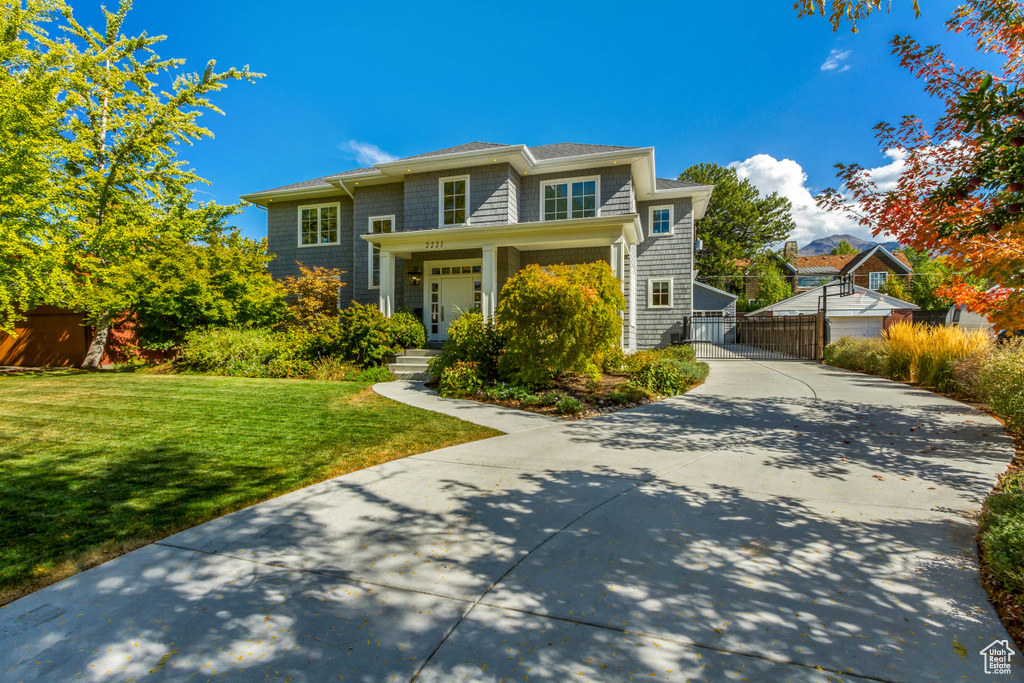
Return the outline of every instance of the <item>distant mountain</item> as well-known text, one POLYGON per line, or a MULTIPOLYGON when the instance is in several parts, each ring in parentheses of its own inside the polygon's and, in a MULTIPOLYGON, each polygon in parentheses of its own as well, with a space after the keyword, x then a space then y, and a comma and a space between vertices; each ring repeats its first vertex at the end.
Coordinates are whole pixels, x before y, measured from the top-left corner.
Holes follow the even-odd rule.
POLYGON ((880 244, 890 252, 901 247, 900 243, 895 241, 882 243, 868 241, 846 234, 840 234, 823 237, 799 248, 799 256, 813 256, 827 254, 842 241, 846 241, 859 251, 871 248, 880 244))

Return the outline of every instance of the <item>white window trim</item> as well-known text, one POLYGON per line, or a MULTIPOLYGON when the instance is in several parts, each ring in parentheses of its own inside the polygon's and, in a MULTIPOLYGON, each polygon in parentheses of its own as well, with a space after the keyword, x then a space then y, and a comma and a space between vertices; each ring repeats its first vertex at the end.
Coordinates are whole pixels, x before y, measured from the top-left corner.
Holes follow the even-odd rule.
POLYGON ((440 177, 438 180, 438 226, 442 228, 447 227, 456 227, 464 225, 470 225, 470 216, 471 212, 470 205, 470 175, 461 175, 455 176, 440 177), (466 198, 465 207, 465 222, 449 225, 444 224, 444 184, 447 182, 457 181, 460 180, 465 180, 465 194, 466 198))
MULTIPOLYGON (((336 246, 340 244, 341 236, 341 225, 340 202, 335 202, 331 203, 327 203, 308 205, 304 205, 297 207, 297 244, 298 248, 306 248, 328 246, 336 246), (302 244, 302 211, 309 209, 320 209, 334 206, 337 210, 337 219, 338 223, 337 228, 338 241, 330 242, 307 244, 302 244)), ((319 211, 318 213, 318 239, 319 237, 319 211)))
POLYGON ((647 283, 647 309, 670 309, 674 307, 674 282, 672 277, 667 278, 659 277, 657 278, 648 278, 647 283), (668 305, 653 305, 653 286, 655 282, 668 282, 669 286, 669 301, 668 305))
MULTIPOLYGON (((374 247, 374 243, 368 243, 368 277, 367 284, 369 290, 379 290, 379 285, 373 285, 373 269, 374 247)), ((392 233, 396 232, 396 228, 395 215, 386 215, 372 216, 368 218, 367 229, 367 234, 373 234, 373 222, 381 220, 390 220, 392 225, 392 233)))
POLYGON ((888 271, 873 271, 869 273, 869 288, 873 291, 877 291, 887 282, 890 272, 888 271), (885 276, 880 286, 876 288, 871 286, 873 276, 878 275, 885 276))
POLYGON ((653 237, 658 236, 669 236, 674 234, 674 206, 672 205, 649 206, 648 226, 649 224, 649 235, 653 237), (654 233, 654 212, 657 210, 665 210, 666 208, 669 212, 669 228, 668 232, 662 233, 654 233))
MULTIPOLYGON (((601 216, 601 179, 599 175, 597 176, 588 176, 564 178, 556 178, 543 181, 540 183, 539 194, 539 221, 545 221, 545 209, 544 202, 545 188, 550 185, 567 184, 571 186, 572 183, 578 182, 595 181, 595 216, 601 216)), ((570 204, 568 211, 569 216, 565 219, 551 219, 554 220, 572 220, 571 197, 571 187, 568 193, 568 200, 570 204)))

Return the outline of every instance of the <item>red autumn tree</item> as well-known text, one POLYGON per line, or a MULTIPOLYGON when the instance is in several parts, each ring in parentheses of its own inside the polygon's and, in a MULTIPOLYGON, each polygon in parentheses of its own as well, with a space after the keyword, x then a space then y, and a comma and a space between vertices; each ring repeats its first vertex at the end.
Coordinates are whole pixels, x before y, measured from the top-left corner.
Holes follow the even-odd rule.
POLYGON ((1000 56, 1002 64, 997 74, 953 64, 939 46, 923 46, 909 36, 896 36, 891 43, 901 65, 923 81, 925 92, 943 102, 943 115, 930 127, 916 116, 905 116, 898 124, 880 123, 874 128, 882 150, 898 149, 905 153, 905 167, 894 189, 882 190, 861 165, 837 164, 843 192, 829 188, 818 199, 819 205, 849 213, 876 235, 886 233, 917 250, 946 254, 954 271, 962 274, 939 293, 986 315, 1001 329, 1024 328, 1024 115, 1024 10, 1014 0, 966 0, 945 24, 951 33, 972 38, 978 52, 1000 56), (967 281, 978 278, 986 279, 993 288, 979 289, 967 281))

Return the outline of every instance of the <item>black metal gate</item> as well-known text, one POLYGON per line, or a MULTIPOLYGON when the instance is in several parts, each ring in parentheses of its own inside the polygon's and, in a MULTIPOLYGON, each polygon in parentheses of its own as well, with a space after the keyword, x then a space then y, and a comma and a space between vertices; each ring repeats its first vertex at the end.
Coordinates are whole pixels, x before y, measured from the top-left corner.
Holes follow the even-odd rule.
POLYGON ((774 317, 764 316, 745 317, 739 316, 698 316, 683 318, 681 343, 694 346, 698 359, 812 360, 817 358, 817 316, 812 315, 774 317))

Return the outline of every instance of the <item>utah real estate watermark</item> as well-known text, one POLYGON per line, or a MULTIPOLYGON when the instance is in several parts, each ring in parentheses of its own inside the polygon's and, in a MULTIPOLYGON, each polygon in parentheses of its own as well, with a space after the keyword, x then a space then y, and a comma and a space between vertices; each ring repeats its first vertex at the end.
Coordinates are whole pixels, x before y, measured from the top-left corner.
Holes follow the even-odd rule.
POLYGON ((1007 675, 1011 674, 1011 659, 1016 654, 1010 647, 1007 639, 994 641, 980 651, 982 657, 984 662, 984 670, 985 674, 1007 675))

